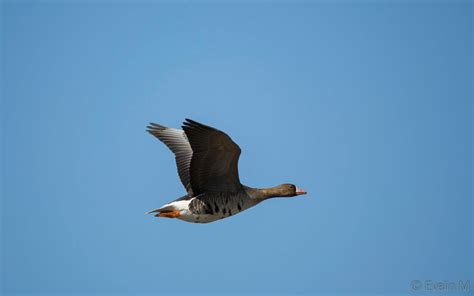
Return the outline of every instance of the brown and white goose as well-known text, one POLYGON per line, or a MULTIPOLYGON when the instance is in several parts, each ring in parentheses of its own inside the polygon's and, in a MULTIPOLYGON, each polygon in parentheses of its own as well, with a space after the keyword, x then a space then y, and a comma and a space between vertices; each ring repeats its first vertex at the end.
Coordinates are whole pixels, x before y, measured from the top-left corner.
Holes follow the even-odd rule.
POLYGON ((151 122, 147 131, 165 144, 175 155, 178 172, 181 181, 187 192, 184 196, 147 213, 156 213, 155 217, 177 218, 188 222, 207 223, 232 216, 252 207, 265 200, 276 197, 291 197, 307 193, 293 184, 284 184, 269 188, 260 189, 248 187, 240 183, 238 172, 238 162, 241 151, 238 145, 224 132, 189 119, 186 119, 182 126, 183 130, 170 128, 151 122))

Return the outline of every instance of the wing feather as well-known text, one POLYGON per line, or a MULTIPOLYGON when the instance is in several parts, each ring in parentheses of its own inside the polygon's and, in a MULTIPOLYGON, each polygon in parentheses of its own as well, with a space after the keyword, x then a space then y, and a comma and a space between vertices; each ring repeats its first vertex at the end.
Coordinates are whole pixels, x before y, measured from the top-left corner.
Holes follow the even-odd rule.
POLYGON ((193 152, 191 162, 189 174, 191 186, 194 194, 197 195, 206 192, 237 192, 242 186, 239 179, 238 170, 238 162, 241 151, 240 147, 224 132, 189 119, 186 119, 182 127, 186 135, 193 152))
POLYGON ((175 154, 175 158, 179 177, 183 185, 191 197, 193 194, 191 187, 190 178, 190 172, 191 160, 193 155, 193 151, 184 131, 179 129, 169 128, 155 123, 151 123, 147 127, 147 131, 161 141, 175 154))

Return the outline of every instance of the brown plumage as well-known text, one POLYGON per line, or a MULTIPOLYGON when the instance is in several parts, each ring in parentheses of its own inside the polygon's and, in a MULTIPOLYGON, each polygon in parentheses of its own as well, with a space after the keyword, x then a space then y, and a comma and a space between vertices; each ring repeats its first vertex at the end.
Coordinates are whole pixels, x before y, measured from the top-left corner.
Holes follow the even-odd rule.
POLYGON ((245 186, 240 183, 238 171, 238 162, 241 152, 240 147, 225 133, 214 128, 188 119, 182 125, 183 130, 168 128, 158 124, 152 123, 148 126, 148 132, 156 137, 166 145, 175 155, 178 172, 181 181, 187 192, 187 195, 148 213, 157 213, 156 216, 182 219, 189 222, 205 223, 231 216, 255 205, 266 199, 274 197, 289 197, 307 193, 291 184, 285 184, 270 188, 258 189, 245 186))
POLYGON ((238 174, 238 160, 241 153, 240 147, 232 141, 230 137, 224 133, 211 127, 186 119, 182 127, 190 143, 193 153, 190 169, 191 185, 194 194, 198 195, 205 192, 219 192, 221 191, 234 192, 241 190, 241 186, 238 174))

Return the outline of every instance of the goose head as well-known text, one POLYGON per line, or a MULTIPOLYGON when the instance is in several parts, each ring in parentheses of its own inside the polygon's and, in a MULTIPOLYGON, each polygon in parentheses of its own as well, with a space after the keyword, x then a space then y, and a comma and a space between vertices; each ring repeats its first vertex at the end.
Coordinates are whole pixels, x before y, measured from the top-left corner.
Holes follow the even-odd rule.
POLYGON ((307 192, 293 184, 282 184, 280 185, 275 187, 275 194, 280 197, 294 197, 294 196, 307 194, 307 192))

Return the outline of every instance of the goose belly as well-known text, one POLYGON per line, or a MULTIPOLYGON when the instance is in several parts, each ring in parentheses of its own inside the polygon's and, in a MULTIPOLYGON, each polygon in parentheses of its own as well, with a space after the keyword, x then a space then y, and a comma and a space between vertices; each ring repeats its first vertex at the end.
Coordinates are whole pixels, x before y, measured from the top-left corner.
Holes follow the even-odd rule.
POLYGON ((198 200, 192 199, 189 205, 189 210, 182 212, 181 216, 177 218, 187 222, 200 223, 207 223, 226 218, 233 216, 251 207, 255 204, 250 201, 235 199, 207 199, 196 199, 198 200))
POLYGON ((185 213, 178 217, 177 218, 184 221, 194 223, 208 223, 213 222, 222 218, 217 215, 201 214, 200 214, 185 213))

